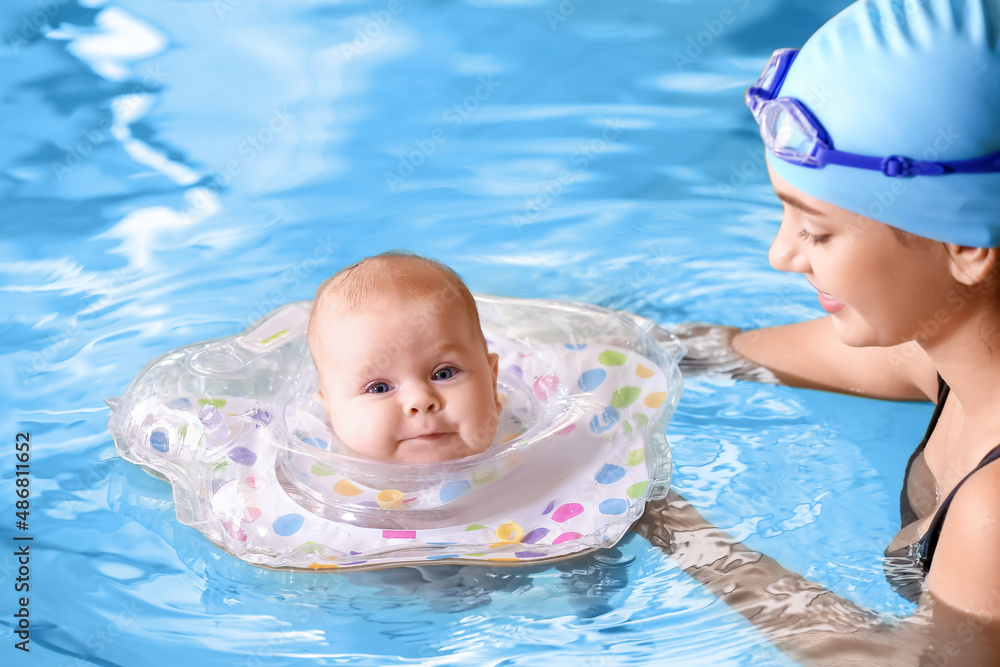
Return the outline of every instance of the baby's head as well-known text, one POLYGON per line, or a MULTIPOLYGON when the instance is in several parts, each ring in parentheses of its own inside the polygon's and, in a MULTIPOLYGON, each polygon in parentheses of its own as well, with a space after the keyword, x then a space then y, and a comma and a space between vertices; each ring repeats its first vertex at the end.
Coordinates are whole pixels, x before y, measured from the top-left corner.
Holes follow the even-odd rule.
POLYGON ((340 441, 354 451, 373 458, 405 462, 433 462, 459 458, 482 452, 490 445, 497 430, 500 407, 497 392, 497 355, 489 353, 480 325, 475 300, 458 275, 441 263, 410 254, 387 253, 366 259, 337 273, 319 288, 309 322, 308 341, 321 386, 314 399, 329 412, 331 426, 340 441))

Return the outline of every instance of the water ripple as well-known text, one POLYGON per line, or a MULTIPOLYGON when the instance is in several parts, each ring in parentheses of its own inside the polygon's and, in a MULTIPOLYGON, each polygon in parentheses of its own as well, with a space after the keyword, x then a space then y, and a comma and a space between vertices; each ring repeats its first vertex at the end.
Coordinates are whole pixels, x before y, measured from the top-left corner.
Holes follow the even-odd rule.
MULTIPOLYGON (((668 324, 692 319, 755 327, 816 316, 815 295, 799 277, 776 274, 765 259, 781 210, 769 188, 756 132, 741 93, 773 48, 809 31, 844 3, 755 2, 689 66, 675 60, 728 2, 574 3, 536 0, 398 3, 199 0, 38 3, 16 0, 0 8, 6 37, 0 56, 3 154, 0 165, 3 386, 16 427, 32 433, 33 519, 38 530, 32 568, 44 584, 33 598, 39 663, 152 664, 565 665, 789 665, 753 628, 646 541, 632 534, 617 549, 543 568, 411 568, 345 575, 279 572, 248 567, 176 520, 170 486, 115 458, 103 398, 119 394, 150 359, 189 342, 234 334, 279 304, 311 297, 317 285, 340 267, 387 248, 406 248, 449 262, 478 291, 515 296, 573 299, 631 310, 668 324)), ((896 406, 702 377, 690 381, 667 434, 674 448, 675 485, 715 522, 793 569, 881 613, 909 612, 882 580, 880 552, 895 529, 894 500, 907 450, 918 437, 925 406, 896 406)), ((13 640, 10 624, 0 624, 0 637, 13 640)), ((0 487, 12 499, 10 476, 0 487)))

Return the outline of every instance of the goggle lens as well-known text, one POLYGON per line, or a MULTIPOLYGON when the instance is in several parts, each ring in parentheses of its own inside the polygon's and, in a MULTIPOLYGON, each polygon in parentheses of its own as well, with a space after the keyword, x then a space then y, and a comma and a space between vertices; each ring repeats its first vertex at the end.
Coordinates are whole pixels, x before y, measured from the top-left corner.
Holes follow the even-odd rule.
POLYGON ((787 71, 797 52, 792 49, 780 49, 772 54, 754 85, 749 88, 745 95, 745 102, 755 117, 759 114, 763 105, 774 98, 783 81, 784 75, 787 71))
POLYGON ((769 97, 773 97, 775 91, 772 89, 780 58, 776 55, 772 55, 755 85, 758 88, 769 97))
POLYGON ((890 177, 906 177, 923 175, 1000 173, 1000 151, 973 158, 950 161, 921 161, 897 155, 883 157, 853 153, 834 149, 832 140, 821 123, 803 103, 791 96, 777 97, 786 75, 799 52, 794 49, 779 49, 773 53, 755 84, 746 90, 745 101, 758 124, 765 146, 776 156, 788 162, 818 169, 828 164, 878 171, 890 177))
POLYGON ((813 156, 819 139, 815 129, 798 111, 796 107, 778 103, 766 104, 761 110, 760 124, 761 136, 766 146, 778 157, 799 164, 817 165, 813 156))

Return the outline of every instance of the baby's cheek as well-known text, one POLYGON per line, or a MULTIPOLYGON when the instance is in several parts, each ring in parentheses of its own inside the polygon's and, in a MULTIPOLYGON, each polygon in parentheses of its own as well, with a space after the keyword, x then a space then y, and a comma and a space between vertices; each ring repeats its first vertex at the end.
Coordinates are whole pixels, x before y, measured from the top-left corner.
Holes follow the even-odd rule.
POLYGON ((490 395, 487 400, 480 404, 476 417, 473 421, 473 428, 469 438, 474 444, 474 449, 481 451, 485 450, 492 443, 498 428, 499 405, 490 395))
POLYGON ((395 433, 396 424, 386 412, 382 410, 357 411, 355 417, 358 425, 359 439, 363 440, 372 457, 383 458, 389 458, 394 454, 396 442, 395 433))
POLYGON ((359 418, 360 410, 349 404, 340 404, 331 414, 331 425, 335 433, 342 442, 353 449, 360 449, 368 439, 368 430, 366 420, 359 418))

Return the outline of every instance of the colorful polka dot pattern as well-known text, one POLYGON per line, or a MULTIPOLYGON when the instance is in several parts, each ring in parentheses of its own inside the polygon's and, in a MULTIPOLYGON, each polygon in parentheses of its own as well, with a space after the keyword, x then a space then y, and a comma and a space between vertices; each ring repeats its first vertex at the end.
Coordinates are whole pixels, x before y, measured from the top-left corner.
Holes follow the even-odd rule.
MULTIPOLYGON (((598 363, 570 378, 550 373, 525 376, 531 365, 528 359, 518 355, 517 375, 530 383, 532 397, 543 403, 573 390, 604 397, 605 405, 592 411, 578 423, 585 424, 585 433, 613 442, 624 438, 631 444, 619 452, 617 460, 600 462, 590 474, 590 484, 577 487, 578 495, 549 499, 533 521, 521 511, 516 520, 508 518, 495 522, 474 522, 461 526, 461 533, 474 536, 484 544, 481 554, 460 553, 442 554, 442 550, 455 543, 468 544, 469 537, 460 540, 442 530, 380 530, 379 539, 390 543, 435 544, 422 558, 437 560, 456 558, 497 561, 510 560, 522 561, 550 557, 556 547, 565 548, 592 535, 609 522, 626 516, 636 501, 641 500, 648 484, 642 433, 653 414, 645 409, 658 407, 666 397, 663 375, 651 361, 637 358, 629 364, 634 354, 615 349, 591 350, 598 363)), ((367 497, 374 493, 374 503, 367 501, 360 504, 405 512, 408 507, 422 507, 420 495, 391 489, 375 490, 330 471, 313 467, 307 472, 317 478, 332 474, 336 479, 327 488, 344 497, 367 497)), ((447 504, 492 481, 493 474, 480 479, 456 479, 446 482, 435 491, 438 503, 447 504)), ((275 533, 292 540, 296 533, 287 533, 294 525, 289 515, 284 515, 274 527, 275 533)), ((327 552, 334 557, 336 549, 327 548, 314 554, 321 565, 327 552)), ((360 566, 370 564, 368 560, 357 557, 350 562, 360 566)), ((565 436, 574 432, 576 424, 561 431, 565 436)), ((574 352, 585 353, 587 346, 576 346, 574 352)), ((305 524, 298 524, 299 533, 305 531, 305 524)), ((333 557, 342 568, 349 566, 333 557)))
MULTIPOLYGON (((513 469, 485 467, 421 490, 374 487, 312 457, 298 457, 289 474, 340 503, 386 514, 380 525, 342 524, 314 513, 296 501, 276 474, 280 432, 274 428, 276 407, 243 398, 208 396, 169 397, 161 409, 189 419, 181 430, 158 425, 147 431, 143 463, 156 470, 163 463, 187 466, 217 523, 214 529, 208 520, 198 527, 234 554, 271 567, 347 568, 429 560, 504 562, 544 560, 607 545, 608 525, 619 525, 619 537, 641 510, 649 484, 646 432, 666 400, 676 393, 658 364, 628 349, 584 343, 532 347, 530 352, 496 334, 490 336, 492 350, 500 353, 501 374, 526 387, 527 395, 539 404, 580 399, 585 412, 573 422, 553 429, 546 439, 566 452, 557 463, 562 469, 533 468, 546 460, 526 449, 513 469), (475 500, 512 490, 513 503, 467 521, 441 526, 420 522, 408 526, 407 512, 455 506, 476 508, 475 500), (198 464, 196 452, 213 453, 198 464)), ((328 429, 318 428, 297 433, 298 439, 320 452, 336 450, 328 429)), ((505 433, 499 439, 516 441, 518 433, 505 433)))

